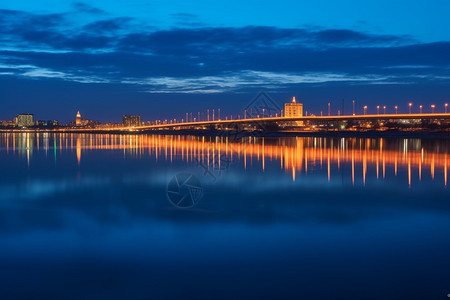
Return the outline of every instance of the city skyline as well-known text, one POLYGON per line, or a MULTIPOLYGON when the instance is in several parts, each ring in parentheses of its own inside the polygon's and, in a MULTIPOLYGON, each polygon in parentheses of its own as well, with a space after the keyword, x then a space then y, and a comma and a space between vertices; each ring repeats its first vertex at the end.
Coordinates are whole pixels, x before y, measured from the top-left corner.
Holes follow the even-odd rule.
POLYGON ((177 1, 158 3, 157 10, 145 3, 134 1, 125 7, 104 1, 76 2, 55 2, 45 7, 33 1, 14 2, 4 1, 1 8, 0 93, 2 104, 0 119, 6 119, 25 110, 48 119, 57 114, 64 123, 72 119, 72 110, 89 112, 102 122, 109 120, 119 122, 122 115, 139 113, 145 120, 160 119, 173 115, 179 119, 187 111, 199 111, 206 107, 219 107, 230 114, 235 114, 242 110, 258 91, 266 91, 279 101, 288 99, 295 94, 310 110, 321 111, 324 103, 332 102, 335 107, 344 99, 350 101, 354 99, 371 107, 378 105, 392 106, 410 102, 421 103, 424 107, 449 101, 450 45, 447 27, 449 21, 444 13, 450 5, 447 1, 433 1, 426 8, 418 1, 409 2, 407 8, 399 3, 370 4, 345 1, 339 3, 339 9, 331 9, 337 4, 325 3, 330 9, 322 9, 323 4, 305 4, 282 1, 276 7, 232 2, 226 6, 220 1, 214 4, 185 5, 177 1))

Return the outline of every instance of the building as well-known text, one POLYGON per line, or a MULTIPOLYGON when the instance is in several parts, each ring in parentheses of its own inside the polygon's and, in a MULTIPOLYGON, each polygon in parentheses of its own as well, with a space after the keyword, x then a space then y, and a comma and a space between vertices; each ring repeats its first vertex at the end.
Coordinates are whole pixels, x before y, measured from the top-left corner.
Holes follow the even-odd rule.
POLYGON ((35 125, 34 120, 34 115, 32 114, 18 114, 15 120, 18 127, 22 128, 27 127, 31 127, 35 125))
POLYGON ((56 120, 40 120, 36 121, 36 126, 40 128, 52 128, 58 125, 58 121, 56 120))
POLYGON ((78 111, 76 115, 76 119, 75 124, 77 126, 81 126, 82 124, 82 120, 80 112, 78 111))
POLYGON ((142 125, 141 120, 141 116, 135 115, 124 115, 122 124, 125 126, 140 126, 142 125))
POLYGON ((297 103, 295 97, 293 97, 292 100, 292 102, 288 103, 285 104, 285 111, 284 116, 287 117, 302 117, 303 115, 303 104, 301 103, 297 103))
POLYGON ((14 127, 18 124, 15 121, 11 120, 2 120, 4 121, 0 121, 0 126, 3 127, 14 127))

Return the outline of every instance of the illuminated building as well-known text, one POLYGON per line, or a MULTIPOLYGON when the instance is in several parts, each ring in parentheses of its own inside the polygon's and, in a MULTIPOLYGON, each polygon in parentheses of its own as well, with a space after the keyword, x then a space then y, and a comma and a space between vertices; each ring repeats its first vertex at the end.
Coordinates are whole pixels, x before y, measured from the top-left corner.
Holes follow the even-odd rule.
POLYGON ((297 103, 295 97, 293 97, 292 100, 292 102, 288 103, 285 104, 285 117, 302 117, 303 115, 303 104, 301 103, 297 103))
POLYGON ((141 116, 135 115, 124 115, 122 124, 125 126, 130 126, 128 127, 135 126, 140 126, 142 125, 141 120, 141 116))
POLYGON ((16 118, 17 126, 22 128, 25 127, 31 127, 35 125, 34 122, 34 118, 33 114, 18 114, 16 118))
POLYGON ((76 117, 76 126, 80 126, 82 125, 82 121, 80 112, 78 110, 76 117))

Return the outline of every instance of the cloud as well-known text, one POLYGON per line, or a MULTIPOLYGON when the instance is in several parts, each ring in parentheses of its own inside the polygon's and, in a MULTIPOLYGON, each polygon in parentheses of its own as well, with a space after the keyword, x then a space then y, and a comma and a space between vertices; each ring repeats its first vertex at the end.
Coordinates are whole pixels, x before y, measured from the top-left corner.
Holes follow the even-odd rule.
POLYGON ((92 6, 83 2, 75 2, 74 4, 73 2, 73 7, 76 11, 91 14, 98 15, 105 14, 106 12, 98 8, 92 6))
MULTIPOLYGON (((249 88, 262 87, 280 90, 297 85, 338 84, 408 84, 431 81, 448 81, 450 66, 450 42, 423 44, 407 36, 382 35, 356 31, 319 28, 280 28, 264 26, 231 27, 185 26, 167 29, 157 29, 139 24, 132 18, 109 18, 105 12, 83 3, 74 3, 75 15, 80 12, 93 14, 95 18, 87 18, 85 22, 73 22, 73 12, 57 14, 37 14, 19 11, 0 10, 0 70, 3 76, 16 76, 22 78, 50 78, 87 83, 114 83, 134 85, 143 91, 166 93, 212 93, 237 91, 249 88)), ((178 22, 198 22, 197 16, 184 13, 170 15, 178 22)))
POLYGON ((300 74, 280 73, 253 71, 249 69, 241 72, 219 76, 207 76, 191 78, 158 77, 141 80, 131 79, 124 80, 123 83, 132 84, 139 84, 147 86, 149 92, 156 93, 217 93, 233 91, 237 91, 246 87, 262 88, 273 87, 279 88, 281 86, 296 84, 312 84, 332 82, 363 82, 368 83, 384 81, 389 78, 374 75, 364 76, 354 76, 343 74, 313 73, 300 74))

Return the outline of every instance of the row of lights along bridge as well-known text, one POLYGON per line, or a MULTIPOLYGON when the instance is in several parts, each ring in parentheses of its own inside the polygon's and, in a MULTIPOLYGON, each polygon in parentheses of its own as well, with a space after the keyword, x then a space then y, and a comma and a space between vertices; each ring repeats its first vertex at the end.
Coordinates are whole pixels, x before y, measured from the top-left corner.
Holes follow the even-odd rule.
MULTIPOLYGON (((217 111, 217 119, 216 116, 216 109, 207 109, 205 118, 201 119, 201 114, 202 113, 198 112, 196 117, 194 117, 193 113, 186 113, 186 118, 181 119, 181 123, 187 122, 208 121, 229 120, 233 120, 233 116, 225 116, 225 119, 221 119, 220 114, 220 107, 217 111)), ((243 115, 243 119, 251 118, 278 117, 283 117, 283 110, 280 111, 280 114, 276 113, 274 114, 268 114, 265 108, 261 109, 262 114, 254 115, 252 110, 248 111, 244 109, 243 115)), ((378 115, 383 114, 387 114, 387 106, 381 106, 377 105, 376 110, 378 115)), ((409 102, 408 105, 408 110, 409 114, 413 114, 413 103, 409 102)), ((419 105, 419 114, 427 113, 424 109, 423 105, 419 105)), ((328 104, 328 116, 332 116, 331 105, 331 101, 328 104)), ((363 114, 366 115, 368 114, 368 106, 364 104, 363 109, 363 114)), ((429 111, 431 113, 435 113, 436 105, 432 104, 429 111)), ((172 120, 165 120, 165 122, 173 123, 177 123, 177 118, 172 120)), ((444 112, 447 113, 448 107, 448 103, 444 103, 444 112)), ((353 101, 353 110, 352 115, 356 115, 355 110, 355 101, 353 101)), ((396 114, 398 114, 398 106, 396 105, 392 108, 394 108, 396 114)), ((306 111, 304 116, 315 116, 315 115, 311 113, 308 115, 308 112, 306 111)), ((337 110, 337 115, 341 116, 341 110, 337 110)), ((238 115, 234 118, 241 119, 241 115, 238 115)), ((323 111, 321 111, 319 116, 323 116, 323 111)))

